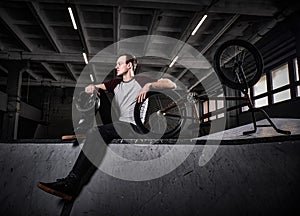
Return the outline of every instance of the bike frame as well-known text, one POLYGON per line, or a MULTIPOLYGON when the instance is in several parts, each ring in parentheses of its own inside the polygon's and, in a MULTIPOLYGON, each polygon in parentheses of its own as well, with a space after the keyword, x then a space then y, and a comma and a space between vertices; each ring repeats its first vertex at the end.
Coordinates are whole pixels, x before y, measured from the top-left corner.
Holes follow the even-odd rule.
POLYGON ((245 94, 245 96, 243 97, 235 97, 231 96, 221 97, 212 96, 214 97, 202 96, 195 96, 194 100, 198 102, 195 103, 191 102, 185 97, 171 103, 167 106, 159 111, 163 116, 175 117, 187 119, 193 119, 201 122, 201 121, 214 115, 216 115, 226 111, 229 111, 240 108, 244 106, 252 107, 252 104, 250 99, 249 94, 245 94), (235 100, 245 101, 245 102, 238 105, 226 108, 222 108, 212 112, 209 112, 200 116, 199 115, 197 108, 196 103, 205 102, 203 101, 208 101, 211 100, 221 100, 226 101, 231 100, 235 100), (177 106, 184 106, 185 103, 193 103, 194 112, 197 117, 191 116, 182 116, 170 113, 168 111, 176 107, 177 106))

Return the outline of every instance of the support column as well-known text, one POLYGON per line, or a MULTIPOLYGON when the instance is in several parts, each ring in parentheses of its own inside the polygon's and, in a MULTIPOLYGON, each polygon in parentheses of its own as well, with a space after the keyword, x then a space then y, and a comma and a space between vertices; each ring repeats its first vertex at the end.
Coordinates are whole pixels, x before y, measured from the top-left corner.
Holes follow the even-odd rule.
MULTIPOLYGON (((296 55, 298 66, 298 76, 300 76, 300 41, 300 24, 298 21, 300 17, 299 13, 300 11, 299 9, 297 12, 296 12, 291 16, 289 25, 290 29, 293 33, 295 37, 296 49, 296 55)), ((295 98, 297 96, 297 92, 298 86, 297 84, 293 87, 292 96, 295 98)))
POLYGON ((20 111, 21 88, 22 82, 22 75, 25 70, 23 69, 26 67, 26 63, 22 61, 9 61, 6 67, 8 69, 7 86, 7 110, 5 114, 4 115, 2 129, 2 139, 9 140, 17 139, 18 130, 18 126, 20 111))
MULTIPOLYGON (((299 22, 295 22, 296 28, 296 33, 295 35, 296 39, 295 37, 296 41, 296 53, 298 65, 298 69, 300 69, 300 26, 299 22)), ((297 17, 300 18, 299 14, 297 17)), ((298 72, 299 74, 299 71, 298 72)))

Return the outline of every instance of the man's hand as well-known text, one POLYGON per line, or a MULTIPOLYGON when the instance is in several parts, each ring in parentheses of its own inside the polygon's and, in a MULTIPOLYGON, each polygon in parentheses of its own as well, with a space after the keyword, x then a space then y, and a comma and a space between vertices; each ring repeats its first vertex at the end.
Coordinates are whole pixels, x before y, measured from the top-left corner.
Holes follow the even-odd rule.
POLYGON ((95 85, 91 84, 86 87, 85 88, 85 92, 89 94, 95 93, 94 92, 96 89, 95 85))
POLYGON ((147 92, 150 90, 151 86, 152 83, 147 83, 140 91, 137 97, 137 99, 136 97, 138 103, 142 102, 146 97, 147 92))

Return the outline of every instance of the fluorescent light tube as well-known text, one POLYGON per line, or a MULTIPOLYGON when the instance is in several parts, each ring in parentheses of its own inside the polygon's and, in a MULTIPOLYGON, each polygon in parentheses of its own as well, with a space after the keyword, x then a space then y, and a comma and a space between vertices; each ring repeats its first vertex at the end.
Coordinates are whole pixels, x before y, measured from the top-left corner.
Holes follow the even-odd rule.
POLYGON ((195 35, 198 30, 203 23, 207 17, 207 15, 204 15, 200 21, 191 34, 191 35, 195 35))
POLYGON ((86 53, 83 53, 83 57, 86 64, 88 64, 88 61, 86 53))
POLYGON ((90 74, 90 78, 93 83, 94 81, 94 79, 92 74, 90 74))
POLYGON ((72 22, 74 29, 77 30, 77 26, 75 20, 72 10, 71 6, 70 8, 69 6, 68 9, 72 22))
POLYGON ((178 58, 178 56, 176 56, 173 60, 169 66, 170 69, 173 65, 174 65, 178 58))

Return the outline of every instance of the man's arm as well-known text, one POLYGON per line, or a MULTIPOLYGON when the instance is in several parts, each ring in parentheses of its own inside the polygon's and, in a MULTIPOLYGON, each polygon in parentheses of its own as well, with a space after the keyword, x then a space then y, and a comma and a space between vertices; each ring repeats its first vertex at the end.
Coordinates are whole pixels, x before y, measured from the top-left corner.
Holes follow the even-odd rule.
POLYGON ((151 88, 156 89, 175 89, 177 87, 175 83, 170 80, 171 79, 163 78, 165 79, 160 79, 155 82, 151 82, 144 85, 144 86, 139 93, 139 95, 137 97, 137 101, 138 103, 143 101, 145 98, 147 93, 151 88))
POLYGON ((104 90, 105 91, 107 90, 104 84, 103 83, 99 84, 95 84, 97 85, 91 84, 86 87, 85 88, 85 92, 89 94, 95 93, 94 92, 95 90, 100 89, 104 90))
POLYGON ((165 78, 166 79, 160 79, 155 82, 149 83, 150 87, 154 89, 175 89, 177 87, 176 84, 169 79, 165 78))

